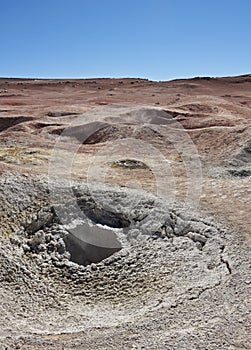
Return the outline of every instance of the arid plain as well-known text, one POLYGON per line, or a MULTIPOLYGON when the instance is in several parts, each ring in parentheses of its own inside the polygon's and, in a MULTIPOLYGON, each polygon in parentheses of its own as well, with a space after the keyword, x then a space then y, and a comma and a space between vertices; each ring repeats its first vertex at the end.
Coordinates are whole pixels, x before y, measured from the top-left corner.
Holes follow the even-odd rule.
POLYGON ((82 79, 56 80, 0 78, 0 281, 0 349, 248 349, 250 345, 250 314, 251 156, 251 74, 237 77, 213 78, 208 77, 158 82, 141 79, 82 79), (91 245, 94 253, 89 254, 86 247, 70 237, 66 230, 77 217, 73 200, 85 215, 88 224, 115 232, 121 247, 91 245), (72 198, 66 197, 70 183, 72 198))

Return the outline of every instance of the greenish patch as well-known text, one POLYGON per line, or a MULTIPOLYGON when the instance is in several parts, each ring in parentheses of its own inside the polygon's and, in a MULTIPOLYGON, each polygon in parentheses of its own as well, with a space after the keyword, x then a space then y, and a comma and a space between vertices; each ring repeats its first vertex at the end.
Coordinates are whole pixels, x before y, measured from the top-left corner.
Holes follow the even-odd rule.
POLYGON ((46 158, 47 153, 43 150, 28 148, 21 148, 11 147, 9 148, 1 148, 0 151, 0 161, 11 164, 23 165, 28 164, 34 164, 39 163, 42 161, 46 160, 47 156, 46 158))

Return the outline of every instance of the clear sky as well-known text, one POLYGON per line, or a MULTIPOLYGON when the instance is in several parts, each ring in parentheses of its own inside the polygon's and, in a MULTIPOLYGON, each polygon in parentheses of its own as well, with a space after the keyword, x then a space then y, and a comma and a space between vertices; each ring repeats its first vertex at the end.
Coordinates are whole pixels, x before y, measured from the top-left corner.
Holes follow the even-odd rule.
POLYGON ((251 0, 0 0, 0 77, 60 77, 64 78, 107 77, 140 77, 155 80, 168 80, 174 78, 198 76, 225 76, 251 73, 251 0))

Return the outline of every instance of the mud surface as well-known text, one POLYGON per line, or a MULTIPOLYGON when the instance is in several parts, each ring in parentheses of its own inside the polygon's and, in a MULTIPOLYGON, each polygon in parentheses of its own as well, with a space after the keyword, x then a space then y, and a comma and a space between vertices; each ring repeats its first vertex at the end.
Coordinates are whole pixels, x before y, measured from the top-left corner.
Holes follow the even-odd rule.
POLYGON ((160 83, 137 79, 53 80, 0 79, 0 233, 0 349, 232 349, 249 349, 251 341, 250 332, 250 208, 251 198, 250 175, 250 141, 251 83, 250 76, 214 79, 199 78, 160 83))

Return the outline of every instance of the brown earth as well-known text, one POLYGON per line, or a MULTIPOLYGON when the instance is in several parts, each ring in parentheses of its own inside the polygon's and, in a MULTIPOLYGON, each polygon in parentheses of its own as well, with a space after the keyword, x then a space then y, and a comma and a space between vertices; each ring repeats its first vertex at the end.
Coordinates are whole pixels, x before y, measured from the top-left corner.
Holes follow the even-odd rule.
MULTIPOLYGON (((47 173, 49 155, 59 134, 80 115, 97 107, 107 106, 140 107, 156 107, 167 112, 186 129, 198 151, 205 169, 211 168, 211 173, 218 171, 217 167, 228 166, 228 162, 236 157, 244 168, 250 166, 251 156, 250 146, 251 140, 251 75, 220 78, 198 78, 160 82, 138 79, 106 79, 66 80, 0 79, 0 126, 1 130, 0 153, 0 165, 3 170, 8 168, 28 172, 47 173)), ((119 116, 106 115, 100 111, 100 121, 88 130, 88 126, 76 127, 66 132, 74 134, 74 139, 86 132, 90 134, 78 151, 86 154, 84 166, 81 170, 81 178, 86 177, 85 173, 96 152, 105 146, 106 142, 122 138, 135 137, 157 145, 167 157, 168 154, 180 167, 177 151, 170 150, 164 136, 144 127, 132 116, 127 116, 127 123, 121 123, 119 116), (91 132, 92 128, 98 131, 91 132)), ((250 200, 250 191, 249 178, 239 177, 219 177, 212 179, 208 175, 203 178, 204 184, 200 207, 236 226, 246 233, 250 232, 250 219, 247 204, 250 200), (218 195, 223 191, 222 198, 218 195), (236 212, 233 208, 240 208, 236 212)), ((146 171, 138 171, 137 178, 142 184, 151 182, 146 171)), ((126 184, 130 179, 131 173, 123 172, 124 179, 119 173, 119 182, 126 184)))

